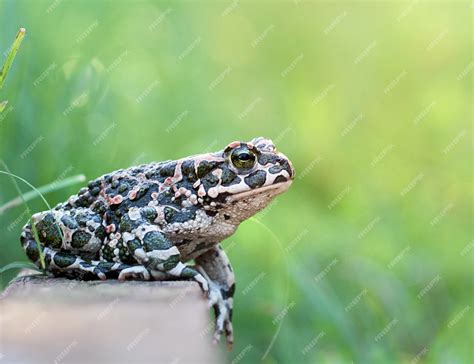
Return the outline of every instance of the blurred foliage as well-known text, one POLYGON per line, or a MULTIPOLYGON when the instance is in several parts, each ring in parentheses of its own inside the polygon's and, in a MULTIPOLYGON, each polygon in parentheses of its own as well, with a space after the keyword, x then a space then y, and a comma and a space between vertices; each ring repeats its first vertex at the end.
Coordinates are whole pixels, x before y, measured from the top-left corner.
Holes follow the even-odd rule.
MULTIPOLYGON (((90 179, 110 171, 140 163, 170 159, 222 148, 229 142, 262 135, 273 138, 280 150, 292 159, 298 176, 290 190, 256 218, 270 228, 283 244, 282 249, 268 231, 251 221, 243 224, 236 234, 225 243, 238 278, 235 305, 236 346, 227 358, 245 363, 261 361, 281 321, 281 329, 264 363, 404 362, 449 363, 473 363, 473 304, 472 133, 472 2, 272 2, 42 1, 1 1, 0 13, 2 58, 19 27, 29 30, 2 92, 10 104, 0 117, 0 154, 12 171, 39 186, 83 172, 90 179)), ((17 238, 27 217, 20 206, 0 216, 2 231, 0 265, 25 258, 17 238)), ((17 196, 8 178, 0 179, 0 205, 17 196)), ((46 195, 51 205, 64 200, 80 187, 76 186, 46 195)), ((39 200, 33 201, 35 211, 46 209, 39 200)), ((13 274, 2 276, 4 286, 13 274)))

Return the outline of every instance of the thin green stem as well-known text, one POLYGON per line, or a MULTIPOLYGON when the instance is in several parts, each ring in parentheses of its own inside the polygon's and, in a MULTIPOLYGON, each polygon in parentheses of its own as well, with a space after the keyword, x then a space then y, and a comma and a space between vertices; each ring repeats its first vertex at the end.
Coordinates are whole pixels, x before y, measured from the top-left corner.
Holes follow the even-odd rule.
MULTIPOLYGON (((44 197, 39 190, 30 183, 24 179, 10 172, 8 167, 4 161, 0 159, 0 163, 2 164, 6 171, 0 171, 0 174, 4 174, 10 176, 15 187, 18 193, 21 198, 27 212, 31 216, 30 220, 34 237, 37 243, 39 254, 40 264, 43 271, 46 268, 45 263, 43 251, 41 246, 39 237, 33 218, 31 210, 28 204, 24 198, 20 188, 18 184, 15 179, 18 179, 26 184, 38 194, 51 212, 52 214, 52 208, 44 197)), ((64 238, 62 231, 59 226, 55 224, 59 232, 62 239, 64 238)))
POLYGON ((0 90, 3 86, 4 82, 16 55, 23 39, 25 37, 26 31, 24 28, 20 28, 20 29, 17 34, 12 46, 8 54, 5 62, 1 70, 0 71, 0 90))
POLYGON ((56 181, 43 186, 37 188, 37 191, 34 190, 26 192, 21 196, 15 198, 7 202, 0 207, 0 214, 4 213, 8 209, 21 205, 24 201, 28 201, 33 199, 43 194, 43 195, 63 188, 68 187, 73 184, 85 181, 85 176, 81 174, 66 178, 60 181, 56 181))

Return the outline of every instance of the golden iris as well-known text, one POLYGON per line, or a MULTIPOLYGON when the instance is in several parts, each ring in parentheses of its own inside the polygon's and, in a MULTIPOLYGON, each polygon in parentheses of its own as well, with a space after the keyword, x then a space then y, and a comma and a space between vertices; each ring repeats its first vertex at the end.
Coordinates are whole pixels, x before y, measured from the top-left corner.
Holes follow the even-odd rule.
POLYGON ((233 150, 231 154, 231 161, 234 166, 238 169, 242 169, 246 170, 250 169, 254 166, 256 161, 256 157, 255 153, 244 146, 242 146, 233 150))

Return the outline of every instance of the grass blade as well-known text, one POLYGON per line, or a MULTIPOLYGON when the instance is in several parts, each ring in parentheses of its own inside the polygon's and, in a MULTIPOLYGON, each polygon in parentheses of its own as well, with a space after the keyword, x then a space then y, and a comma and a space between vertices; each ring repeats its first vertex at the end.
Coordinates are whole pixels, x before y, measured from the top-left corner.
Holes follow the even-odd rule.
POLYGON ((37 266, 30 262, 12 262, 3 267, 0 268, 0 274, 12 269, 29 269, 37 271, 42 272, 37 266))
POLYGON ((26 31, 24 28, 20 28, 20 29, 17 34, 12 46, 8 54, 5 62, 0 72, 0 89, 2 88, 8 72, 13 62, 17 52, 26 33, 26 31))
POLYGON ((35 190, 29 191, 5 203, 4 205, 0 206, 0 215, 4 213, 8 209, 21 205, 25 201, 29 201, 43 194, 43 195, 52 192, 65 188, 77 183, 83 182, 86 180, 85 176, 81 174, 66 178, 60 181, 55 181, 46 185, 39 187, 35 190))
POLYGON ((6 107, 8 103, 7 101, 3 101, 1 102, 0 103, 0 113, 2 113, 6 107))
MULTIPOLYGON (((9 171, 8 167, 4 161, 0 159, 0 163, 2 164, 6 171, 0 171, 1 174, 5 174, 10 176, 13 183, 21 199, 23 195, 19 186, 15 179, 18 179, 27 184, 31 188, 39 193, 39 195, 43 200, 50 210, 52 209, 42 194, 32 185, 27 181, 20 177, 13 174, 9 171)), ((40 241, 36 227, 33 220, 32 213, 26 201, 22 199, 24 205, 27 212, 30 217, 30 220, 34 237, 37 243, 39 254, 40 264, 42 269, 45 270, 45 261, 42 247, 41 246, 40 241)), ((58 227, 59 232, 60 230, 61 237, 63 237, 62 230, 58 227)))

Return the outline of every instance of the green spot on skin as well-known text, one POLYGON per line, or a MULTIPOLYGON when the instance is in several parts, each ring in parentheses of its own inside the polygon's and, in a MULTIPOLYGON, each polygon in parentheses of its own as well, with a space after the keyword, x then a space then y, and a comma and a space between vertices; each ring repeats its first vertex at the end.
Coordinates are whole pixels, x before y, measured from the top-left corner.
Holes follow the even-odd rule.
POLYGON ((73 233, 72 237, 71 246, 74 248, 78 249, 84 247, 90 240, 92 236, 92 235, 84 231, 77 231, 73 233))
POLYGON ((154 250, 164 250, 169 249, 172 245, 160 232, 156 231, 151 231, 146 233, 143 239, 144 245, 144 249, 148 252, 154 250))
POLYGON ((166 270, 169 270, 174 268, 180 261, 180 256, 178 253, 177 255, 173 255, 168 258, 163 264, 163 268, 166 270))
POLYGON ((56 249, 60 248, 62 244, 62 238, 59 230, 56 225, 56 221, 51 213, 47 213, 42 220, 35 225, 41 242, 46 246, 56 249))
POLYGON ((157 213, 155 209, 151 207, 146 207, 142 209, 141 214, 147 221, 152 222, 156 219, 157 215, 157 213))

